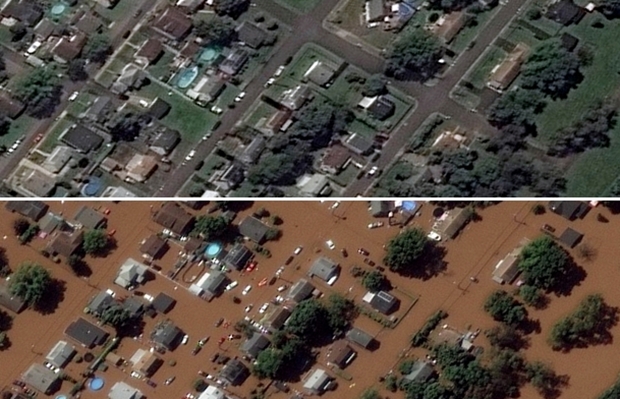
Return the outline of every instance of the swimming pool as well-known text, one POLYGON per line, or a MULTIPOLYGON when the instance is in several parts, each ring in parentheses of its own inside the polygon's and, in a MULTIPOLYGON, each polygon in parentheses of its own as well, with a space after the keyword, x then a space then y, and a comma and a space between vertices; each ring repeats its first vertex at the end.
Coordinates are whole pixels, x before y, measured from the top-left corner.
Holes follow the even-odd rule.
POLYGON ((208 47, 208 48, 203 49, 201 53, 200 52, 199 60, 203 62, 211 62, 216 59, 218 55, 218 51, 216 49, 208 47))
POLYGON ((177 86, 182 89, 188 88, 198 75, 199 71, 198 67, 195 66, 191 68, 187 68, 180 72, 178 81, 177 82, 177 86))
POLYGON ((89 383, 88 385, 91 390, 96 391, 97 391, 103 388, 104 384, 104 380, 100 377, 94 377, 89 383))
POLYGON ((205 255, 209 258, 213 258, 217 256, 221 251, 222 249, 222 245, 214 242, 215 243, 211 243, 206 247, 205 251, 205 255))
POLYGON ((51 14, 55 16, 58 16, 64 13, 67 7, 64 3, 56 3, 51 9, 51 14))

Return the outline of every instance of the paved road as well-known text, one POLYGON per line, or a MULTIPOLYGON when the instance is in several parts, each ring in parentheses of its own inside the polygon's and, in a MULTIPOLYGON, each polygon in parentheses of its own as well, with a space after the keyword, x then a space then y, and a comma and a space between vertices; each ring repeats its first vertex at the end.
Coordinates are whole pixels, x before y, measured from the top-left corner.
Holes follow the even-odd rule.
MULTIPOLYGON (((503 6, 481 32, 473 48, 464 52, 456 62, 435 86, 428 87, 415 82, 392 82, 395 86, 416 98, 419 107, 393 133, 375 164, 382 169, 389 165, 401 149, 407 145, 412 131, 416 128, 433 112, 440 112, 449 115, 458 115, 459 121, 467 128, 480 131, 493 131, 482 115, 464 111, 462 107, 449 98, 449 92, 486 48, 494 40, 527 0, 511 0, 507 5, 503 6)), ((281 47, 265 66, 261 73, 250 82, 246 89, 248 99, 257 98, 263 89, 263 84, 288 57, 294 55, 305 42, 313 42, 333 52, 353 64, 371 73, 377 73, 383 70, 383 60, 348 42, 323 28, 322 22, 336 5, 339 0, 325 0, 311 12, 302 16, 282 7, 271 0, 259 0, 262 7, 279 19, 288 23, 295 30, 281 45, 281 47)), ((161 196, 174 196, 180 188, 190 177, 197 163, 211 152, 218 141, 239 121, 249 105, 249 101, 224 114, 222 123, 209 140, 200 144, 197 148, 197 155, 192 161, 176 170, 166 184, 156 195, 161 196)), ((366 192, 374 180, 364 177, 352 183, 346 190, 343 196, 353 196, 366 192)))

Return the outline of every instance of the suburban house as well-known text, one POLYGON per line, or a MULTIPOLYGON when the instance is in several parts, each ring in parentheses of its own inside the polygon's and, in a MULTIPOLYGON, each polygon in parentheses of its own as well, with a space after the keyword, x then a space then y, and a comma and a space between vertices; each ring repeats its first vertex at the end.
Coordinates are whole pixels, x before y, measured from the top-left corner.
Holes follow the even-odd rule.
POLYGON ((241 345, 240 350, 250 357, 250 358, 255 359, 258 357, 259 353, 266 349, 270 344, 269 339, 264 335, 258 332, 254 332, 251 338, 246 339, 246 341, 241 345))
POLYGON ((288 89, 284 90, 279 99, 279 103, 290 110, 294 111, 300 109, 307 101, 313 97, 312 90, 306 85, 298 85, 293 88, 288 89))
POLYGON ((240 243, 236 243, 233 247, 226 255, 223 260, 224 265, 228 267, 233 269, 240 270, 244 268, 250 260, 252 258, 253 254, 246 246, 240 243))
POLYGON ((374 338, 369 334, 358 328, 353 328, 346 333, 346 339, 353 343, 357 344, 366 349, 370 348, 374 342, 374 338))
POLYGON ((351 153, 348 148, 345 147, 340 144, 335 144, 328 148, 325 152, 321 160, 320 167, 319 167, 321 171, 335 175, 341 172, 348 165, 351 158, 351 153))
POLYGON ((521 65, 525 60, 529 51, 529 47, 522 43, 518 43, 505 59, 493 69, 486 86, 497 91, 502 91, 508 88, 518 75, 519 74, 521 65))
POLYGON ((577 47, 579 43, 579 39, 576 37, 568 33, 564 32, 560 37, 560 42, 563 48, 570 52, 573 52, 576 47, 577 47))
POLYGON ((228 397, 224 391, 218 388, 214 385, 209 385, 198 397, 198 399, 225 399, 228 397))
POLYGON ((302 278, 292 285, 289 290, 285 298, 298 303, 310 297, 315 289, 314 285, 307 280, 302 278))
POLYGON ((178 346, 184 334, 182 330, 172 323, 172 322, 168 320, 158 324, 152 332, 150 336, 151 342, 160 348, 172 351, 178 346))
POLYGON ((369 207, 369 212, 373 217, 378 218, 388 217, 390 213, 393 213, 397 211, 394 201, 371 201, 369 207))
POLYGON ((169 113, 171 109, 171 105, 162 99, 157 96, 149 105, 148 109, 147 114, 155 119, 160 120, 165 117, 169 113))
POLYGON ((369 303, 372 308, 376 310, 385 315, 388 315, 392 313, 399 302, 398 298, 384 291, 380 291, 376 293, 370 292, 364 295, 363 300, 364 302, 369 303))
POLYGON ((174 150, 181 140, 180 134, 178 131, 166 128, 162 128, 164 129, 159 129, 149 147, 150 150, 159 155, 164 156, 168 155, 174 150))
POLYGON ((156 223, 169 230, 176 235, 183 236, 190 232, 194 222, 194 217, 185 211, 181 206, 174 202, 167 202, 154 214, 153 219, 156 223))
POLYGON ((333 379, 326 371, 320 368, 316 368, 310 371, 303 384, 303 388, 306 393, 312 395, 320 395, 327 390, 330 384, 333 379))
POLYGON ((227 52, 224 59, 218 67, 221 72, 228 75, 232 76, 238 73, 248 60, 249 58, 249 53, 244 50, 239 48, 235 48, 227 52))
POLYGON ((66 328, 64 334, 71 338, 86 348, 92 348, 95 346, 102 345, 107 339, 109 335, 106 331, 86 320, 80 317, 66 328))
POLYGON ((263 327, 267 329, 272 332, 279 330, 284 325, 286 321, 290 316, 292 312, 288 307, 284 306, 280 306, 274 308, 262 322, 263 327))
POLYGON ((124 167, 124 171, 117 173, 123 180, 128 179, 133 182, 138 182, 140 183, 145 181, 154 173, 158 166, 157 160, 153 155, 138 154, 134 154, 124 167))
POLYGON ((465 25, 466 21, 466 17, 464 11, 454 11, 446 15, 440 17, 435 24, 434 33, 442 40, 445 45, 451 42, 465 25))
POLYGON ((56 214, 52 212, 48 212, 44 217, 40 219, 39 225, 40 231, 48 235, 52 234, 55 230, 64 231, 69 231, 73 229, 67 222, 63 216, 56 214))
POLYGON ((12 213, 16 212, 22 216, 26 217, 36 222, 40 220, 47 212, 49 209, 49 205, 41 201, 6 201, 5 208, 12 213))
POLYGON ((132 365, 132 370, 137 373, 144 378, 145 377, 150 377, 160 368, 164 361, 153 352, 149 351, 139 348, 131 358, 130 362, 132 365))
POLYGON ((570 221, 583 218, 587 213, 589 211, 589 207, 587 203, 579 201, 550 201, 548 205, 549 209, 554 213, 561 216, 570 221))
POLYGON ((267 234, 270 229, 270 227, 258 219, 253 216, 248 216, 242 220, 238 227, 239 232, 242 236, 258 244, 261 244, 265 242, 267 234))
POLYGON ((236 28, 238 40, 243 43, 250 48, 257 49, 261 47, 267 38, 268 34, 265 30, 260 27, 252 22, 244 21, 236 28))
POLYGON ((326 257, 320 257, 315 260, 310 269, 308 274, 311 278, 315 276, 327 282, 334 277, 338 275, 340 268, 338 264, 332 260, 326 257))
POLYGON ((455 208, 444 213, 433 225, 433 231, 439 234, 444 239, 454 238, 458 233, 470 220, 473 212, 467 208, 455 208))
POLYGON ((165 239, 155 234, 151 234, 140 246, 140 251, 145 259, 152 261, 161 257, 166 252, 169 247, 165 239))
POLYGON ((345 340, 339 340, 334 343, 331 347, 327 355, 327 365, 334 365, 341 369, 343 369, 352 362, 356 355, 356 353, 351 347, 345 340))
POLYGON ((276 110, 270 115, 272 116, 260 118, 258 122, 256 123, 255 128, 260 131, 267 136, 271 136, 276 134, 279 132, 285 132, 292 122, 292 115, 291 111, 287 109, 288 110, 276 110))
POLYGON ((226 279, 226 275, 219 271, 215 270, 210 271, 205 273, 195 282, 190 285, 189 292, 206 300, 210 300, 221 293, 226 279))
POLYGON ((177 9, 172 7, 168 7, 152 26, 157 32, 174 41, 180 42, 188 35, 192 28, 192 23, 190 18, 188 18, 186 14, 177 9))
POLYGON ((113 107, 112 101, 109 96, 98 96, 93 102, 91 106, 88 109, 85 114, 85 118, 92 123, 100 123, 105 122, 107 114, 113 107))
POLYGON ((70 234, 63 232, 58 233, 49 243, 46 250, 53 256, 61 256, 67 259, 76 253, 81 248, 84 237, 84 230, 79 230, 70 234))
POLYGON ((2 93, 0 96, 0 107, 10 119, 16 119, 22 114, 26 107, 25 104, 21 103, 20 101, 16 100, 9 96, 2 93))
POLYGON ((519 257, 523 248, 530 240, 524 237, 516 247, 500 261, 496 265, 492 274, 492 280, 500 284, 511 284, 515 279, 519 273, 519 257))
POLYGON ((412 366, 411 371, 403 376, 403 379, 408 382, 415 383, 424 383, 431 377, 434 372, 433 365, 428 362, 419 360, 414 362, 412 366))
POLYGON ((73 346, 67 342, 62 340, 57 342, 54 346, 46 356, 46 361, 56 367, 61 369, 65 367, 73 358, 77 352, 73 346))
POLYGON ((140 399, 144 398, 143 393, 139 390, 131 386, 124 382, 120 381, 114 384, 111 389, 108 395, 108 399, 140 399))
POLYGON ((176 304, 176 300, 170 296, 162 292, 157 295, 152 302, 151 305, 156 311, 165 314, 169 312, 176 304))
POLYGON ((4 281, 0 281, 0 306, 16 314, 18 314, 26 308, 26 303, 22 299, 11 294, 8 288, 8 284, 4 281))
POLYGON ((83 33, 79 32, 71 37, 62 37, 52 49, 53 58, 57 63, 66 64, 75 59, 81 54, 81 52, 87 41, 87 36, 83 33))
POLYGON ((572 24, 576 24, 583 18, 586 13, 584 9, 577 5, 571 0, 554 0, 547 8, 545 15, 545 17, 563 25, 568 26, 572 24))
POLYGON ((103 138, 91 130, 81 125, 77 124, 70 127, 62 134, 61 139, 62 142, 82 153, 87 154, 99 148, 103 142, 103 138))
POLYGON ((36 39, 42 42, 46 41, 49 37, 55 34, 57 35, 57 31, 58 25, 47 18, 43 18, 40 22, 37 23, 33 30, 35 35, 36 39))
POLYGON ((117 303, 114 298, 109 292, 105 291, 101 291, 97 294, 90 300, 85 309, 89 313, 97 317, 101 315, 107 309, 111 306, 117 303))
POLYGON ((0 13, 0 15, 4 18, 12 19, 14 21, 18 21, 29 27, 35 26, 41 19, 44 13, 36 2, 28 0, 10 0, 0 13))
POLYGON ((208 76, 202 76, 194 86, 186 92, 187 96, 196 102, 199 106, 206 107, 208 103, 214 101, 224 90, 226 86, 225 81, 217 75, 212 75, 208 76))
POLYGON ((135 63, 141 66, 146 67, 156 62, 160 58, 164 51, 161 41, 151 38, 146 40, 134 55, 134 59, 135 63))
POLYGON ((97 3, 106 8, 112 8, 121 0, 93 0, 97 3))
POLYGON ((131 297, 124 299, 120 304, 123 309, 126 310, 130 317, 136 319, 140 317, 144 314, 145 310, 145 304, 141 298, 142 297, 131 296, 131 297))
POLYGON ((260 156, 267 146, 265 137, 261 135, 256 135, 247 146, 244 147, 242 152, 237 157, 240 162, 247 166, 255 165, 260 156))
POLYGON ((460 126, 456 126, 455 128, 443 130, 431 145, 431 148, 456 149, 463 148, 467 149, 471 141, 468 135, 466 130, 460 126))
POLYGON ((303 197, 329 196, 333 191, 328 178, 324 174, 316 173, 312 175, 305 175, 301 177, 298 181, 297 186, 299 189, 299 195, 303 197))
POLYGON ((224 366, 219 375, 220 379, 228 383, 233 386, 237 386, 242 384, 247 378, 250 374, 250 371, 247 366, 238 359, 233 359, 224 366))
POLYGON ((358 155, 367 155, 373 150, 373 145, 372 141, 357 133, 351 133, 342 143, 342 144, 358 155))
POLYGON ((74 16, 70 21, 70 25, 75 27, 81 32, 87 35, 91 35, 101 31, 103 24, 101 20, 95 15, 93 13, 80 10, 74 16))
POLYGON ((114 283, 126 289, 131 289, 145 282, 149 272, 147 266, 129 257, 120 267, 117 275, 114 281, 114 283))
POLYGON ((358 107, 364 110, 370 115, 375 118, 382 121, 388 118, 393 115, 396 107, 392 95, 379 95, 381 96, 367 97, 363 97, 361 101, 358 103, 358 107))
POLYGON ((335 78, 337 72, 341 66, 325 61, 316 60, 308 69, 304 74, 303 78, 314 83, 319 86, 327 87, 331 81, 335 78))
POLYGON ((558 238, 558 240, 569 248, 573 248, 580 243, 583 238, 583 234, 569 227, 567 227, 558 238))
POLYGON ((73 218, 77 223, 83 227, 91 230, 96 229, 104 228, 107 222, 106 217, 101 213, 88 206, 81 206, 73 218))
POLYGON ((38 391, 46 395, 52 394, 60 389, 61 381, 58 374, 47 368, 43 365, 34 363, 22 375, 21 380, 28 385, 38 391))
POLYGON ((387 9, 384 0, 367 0, 365 3, 364 14, 367 27, 371 28, 377 26, 381 22, 382 22, 387 14, 387 9))

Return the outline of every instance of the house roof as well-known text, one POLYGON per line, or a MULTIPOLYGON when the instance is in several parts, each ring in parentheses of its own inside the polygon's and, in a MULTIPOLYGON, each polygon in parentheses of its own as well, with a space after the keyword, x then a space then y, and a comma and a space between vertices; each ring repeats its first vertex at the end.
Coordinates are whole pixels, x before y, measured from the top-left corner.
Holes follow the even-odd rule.
POLYGON ((434 370, 432 364, 424 361, 416 361, 412 366, 411 372, 403 376, 406 381, 413 382, 417 382, 422 383, 427 381, 432 374, 434 370))
POLYGON ((547 18, 557 22, 563 25, 567 26, 573 23, 577 23, 584 15, 585 13, 583 9, 575 4, 572 0, 561 0, 553 3, 549 6, 545 15, 547 18))
POLYGON ((154 27, 167 36, 178 41, 182 40, 190 31, 192 27, 191 20, 182 12, 172 7, 168 7, 156 22, 155 21, 154 27))
POLYGON ((376 97, 367 108, 367 110, 371 115, 380 120, 384 120, 393 115, 395 110, 395 104, 391 95, 382 95, 376 97))
POLYGON ((179 132, 171 129, 165 128, 160 131, 156 136, 152 143, 151 142, 151 147, 161 148, 166 154, 170 153, 178 144, 181 140, 181 136, 179 132))
POLYGON ((153 308, 159 312, 164 313, 164 314, 168 312, 173 308, 176 303, 176 300, 170 296, 162 292, 158 294, 155 298, 152 303, 153 308))
POLYGON ((335 342, 332 346, 330 351, 327 356, 327 362, 334 364, 343 369, 352 359, 351 359, 356 353, 349 345, 346 340, 340 340, 335 342))
POLYGON ((148 110, 148 114, 157 119, 162 119, 168 114, 171 109, 171 105, 165 101, 158 97, 151 103, 151 104, 148 110))
POLYGON ((59 368, 63 368, 70 362, 73 357, 77 352, 73 346, 67 342, 62 340, 57 342, 54 346, 46 356, 46 361, 59 368))
POLYGON ((145 58, 149 64, 152 63, 160 57, 164 50, 163 46, 160 40, 150 38, 146 40, 135 54, 135 58, 145 58))
POLYGON ((360 154, 365 153, 372 149, 373 143, 369 140, 362 136, 356 133, 352 133, 344 142, 345 146, 346 145, 354 151, 360 154))
POLYGON ((29 26, 33 26, 43 17, 43 12, 39 6, 34 2, 27 0, 12 0, 1 12, 1 16, 14 18, 29 26))
POLYGON ((60 380, 58 374, 55 373, 41 364, 32 364, 22 375, 22 381, 33 388, 45 394, 50 394, 58 388, 60 384, 60 380))
POLYGON ((94 33, 98 31, 99 29, 103 27, 103 23, 99 18, 94 15, 90 13, 85 13, 80 19, 71 25, 75 26, 79 31, 89 35, 94 33))
POLYGON ((49 206, 45 203, 41 201, 8 201, 4 207, 11 212, 16 212, 23 216, 27 217, 35 221, 37 221, 43 217, 47 213, 49 206))
POLYGON ((106 331, 86 320, 80 317, 66 328, 64 333, 68 336, 87 348, 90 348, 96 345, 101 345, 105 342, 109 335, 106 331))
POLYGON ((9 118, 14 119, 18 117, 22 114, 26 107, 23 103, 10 97, 3 92, 0 96, 0 107, 6 114, 9 118))
POLYGON ((577 201, 550 201, 548 205, 550 210, 555 213, 562 216, 566 219, 571 221, 579 218, 583 218, 589 209, 587 204, 585 202, 577 201))
POLYGON ((153 332, 151 337, 153 342, 162 346, 169 350, 172 350, 178 346, 180 340, 183 334, 183 331, 172 323, 168 322, 161 325, 157 326, 153 332))
POLYGON ((134 154, 125 167, 125 169, 127 172, 127 176, 134 180, 138 182, 143 182, 149 178, 158 167, 157 159, 153 155, 138 154, 134 154))
POLYGON ((66 62, 73 60, 79 56, 86 42, 87 38, 83 33, 79 32, 79 33, 75 35, 70 38, 62 37, 56 44, 52 50, 53 54, 62 60, 66 62))
POLYGON ((127 288, 134 285, 143 283, 146 275, 148 271, 148 267, 139 262, 132 258, 128 258, 120 267, 116 278, 114 281, 114 283, 122 287, 127 288))
POLYGON ((267 32, 252 22, 244 21, 236 28, 237 32, 239 41, 243 42, 250 47, 256 49, 260 47, 267 38, 267 32))
POLYGON ((97 229, 102 227, 106 224, 107 220, 105 216, 101 213, 88 206, 82 206, 75 215, 73 219, 79 223, 86 228, 91 229, 97 229))
POLYGON ((137 317, 141 316, 145 311, 144 302, 138 297, 133 296, 126 299, 121 303, 121 307, 129 313, 133 317, 137 317))
POLYGON ((67 258, 74 254, 80 247, 82 245, 84 236, 84 232, 81 230, 75 232, 71 234, 64 233, 59 233, 49 244, 49 249, 51 253, 63 256, 63 257, 67 258))
POLYGON ((183 247, 184 250, 189 253, 194 253, 203 249, 206 247, 206 243, 201 239, 196 237, 190 237, 185 243, 183 247))
POLYGON ((268 131, 268 133, 272 133, 274 134, 281 130, 285 129, 285 124, 290 120, 291 114, 290 110, 276 110, 271 116, 264 124, 264 126, 268 131))
POLYGON ((501 64, 495 68, 488 81, 489 86, 495 89, 502 90, 506 89, 516 78, 519 74, 521 65, 530 49, 524 43, 518 43, 507 57, 503 60, 501 64))
POLYGON ((249 261, 252 258, 253 254, 246 246, 238 242, 228 253, 224 258, 223 261, 226 265, 239 269, 243 268, 249 261))
POLYGON ((204 273, 199 280, 194 283, 189 287, 189 291, 199 296, 206 296, 207 298, 211 298, 219 293, 226 279, 226 275, 219 271, 215 270, 205 273, 204 273))
POLYGON ((383 217, 388 216, 389 212, 393 212, 395 210, 394 201, 371 201, 369 207, 369 211, 373 217, 383 217))
POLYGON ((384 0, 368 0, 365 4, 365 8, 367 21, 371 22, 379 20, 383 18, 386 13, 386 9, 385 5, 384 0))
POLYGON ((518 245, 497 264, 492 274, 492 279, 501 284, 508 283, 506 284, 511 284, 519 273, 519 257, 523 248, 530 240, 526 238, 523 238, 518 245))
POLYGON ((281 328, 284 324, 291 314, 291 311, 288 307, 280 306, 275 308, 267 318, 264 324, 266 327, 272 330, 277 330, 281 328))
POLYGON ((68 228, 68 226, 64 218, 60 215, 58 215, 52 212, 48 212, 44 217, 40 219, 39 223, 39 227, 41 231, 49 235, 57 229, 64 230, 68 228))
POLYGON ((374 293, 370 301, 370 305, 375 309, 384 314, 390 314, 399 301, 396 297, 384 291, 378 291, 380 292, 374 293))
POLYGON ((327 281, 337 274, 338 274, 339 268, 338 264, 332 260, 326 257, 318 257, 313 263, 308 273, 308 275, 317 277, 325 281, 327 281))
POLYGON ((101 115, 108 107, 111 103, 111 98, 107 96, 98 96, 93 102, 93 103, 86 112, 86 115, 90 118, 95 119, 93 120, 98 120, 101 115))
POLYGON ((246 216, 239 225, 239 231, 242 236, 247 237, 253 241, 259 244, 263 243, 266 235, 270 228, 260 220, 252 216, 246 216))
POLYGON ((220 63, 219 68, 221 71, 227 74, 232 75, 236 74, 243 66, 249 58, 248 52, 244 50, 239 48, 235 48, 227 54, 225 59, 220 63))
POLYGON ((181 56, 190 59, 188 58, 193 58, 200 50, 201 52, 202 47, 193 41, 189 41, 181 48, 180 53, 181 56))
POLYGON ((328 65, 324 62, 316 60, 309 68, 304 74, 304 78, 306 78, 318 85, 323 86, 330 82, 336 73, 336 69, 328 65))
POLYGON ((45 40, 49 38, 53 34, 57 27, 57 24, 46 18, 44 18, 35 26, 34 31, 35 34, 45 40))
POLYGON ((140 252, 149 256, 153 258, 157 258, 160 257, 168 246, 165 239, 162 238, 155 234, 150 235, 145 242, 140 246, 140 252))
POLYGON ((572 35, 568 33, 564 32, 561 36, 560 39, 562 47, 564 47, 567 51, 572 52, 577 46, 579 42, 579 39, 572 35))
POLYGON ((59 145, 53 149, 53 151, 46 158, 41 165, 44 169, 52 173, 59 173, 67 164, 74 154, 74 150, 64 145, 59 145))
POLYGON ((315 289, 314 285, 307 280, 302 278, 298 280, 295 284, 292 285, 287 294, 287 298, 296 302, 300 302, 308 298, 312 293, 315 289))
POLYGON ((189 232, 194 222, 194 217, 185 211, 181 206, 174 202, 167 202, 154 214, 153 220, 160 225, 171 230, 174 234, 183 235, 189 232))
POLYGON ((22 299, 11 294, 8 288, 8 284, 4 281, 0 281, 0 306, 6 309, 18 314, 26 308, 26 304, 22 299))
POLYGON ((350 151, 345 147, 339 144, 335 144, 327 149, 321 161, 321 167, 332 168, 338 170, 342 168, 345 164, 351 157, 350 151))
POLYGON ((321 392, 325 389, 326 385, 330 382, 331 378, 324 369, 317 368, 312 372, 310 373, 303 385, 303 388, 317 392, 321 392))
POLYGON ((94 132, 82 125, 77 124, 68 129, 66 133, 62 136, 61 141, 78 150, 86 154, 100 147, 103 142, 103 138, 94 132))
POLYGON ((451 42, 465 25, 465 14, 461 11, 454 11, 443 17, 443 23, 439 26, 437 28, 435 32, 445 43, 451 42))
POLYGON ((253 138, 249 145, 246 146, 242 153, 238 157, 240 161, 246 164, 254 164, 259 158, 262 153, 266 147, 266 141, 265 137, 261 135, 257 135, 257 136, 253 138))
POLYGON ((558 240, 570 248, 574 247, 583 239, 583 234, 571 228, 566 228, 560 236, 558 240))
POLYGON ((249 375, 249 370, 247 366, 238 359, 233 359, 225 365, 220 373, 220 378, 228 382, 234 386, 242 384, 249 375))
POLYGON ((38 169, 27 169, 20 183, 22 188, 30 193, 31 196, 38 197, 49 197, 54 190, 56 183, 56 181, 54 177, 47 174, 38 169))
POLYGON ((346 333, 346 338, 350 341, 359 345, 367 349, 375 339, 369 334, 358 328, 353 328, 346 333))
POLYGON ((257 358, 260 352, 267 348, 270 344, 269 339, 264 335, 255 331, 251 338, 249 338, 241 345, 240 350, 244 352, 253 358, 257 358))
POLYGON ((280 98, 280 104, 291 110, 297 110, 302 107, 307 100, 312 97, 312 90, 306 85, 298 85, 292 89, 288 89, 283 92, 280 98))
POLYGON ((113 304, 115 303, 115 301, 111 294, 105 291, 101 291, 96 295, 94 296, 88 304, 87 307, 90 313, 96 314, 100 314, 103 312, 113 304))
POLYGON ((108 399, 140 399, 144 397, 141 391, 131 386, 124 382, 120 381, 115 383, 112 387, 108 395, 108 399))
POLYGON ((159 368, 163 363, 162 359, 157 356, 154 352, 149 351, 139 348, 131 358, 130 361, 133 364, 132 369, 148 377, 152 376, 159 368))
POLYGON ((466 208, 455 208, 447 212, 449 214, 441 220, 435 223, 433 230, 439 233, 442 237, 447 238, 453 238, 462 228, 470 219, 471 212, 466 208))

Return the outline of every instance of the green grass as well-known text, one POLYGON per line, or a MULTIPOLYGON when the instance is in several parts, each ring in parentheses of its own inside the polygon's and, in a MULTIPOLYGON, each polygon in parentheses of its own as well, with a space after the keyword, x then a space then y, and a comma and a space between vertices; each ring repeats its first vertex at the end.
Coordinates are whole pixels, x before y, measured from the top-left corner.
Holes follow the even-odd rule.
POLYGON ((208 180, 215 170, 219 170, 225 165, 226 161, 225 159, 215 154, 210 154, 205 160, 204 164, 200 170, 196 172, 197 176, 205 181, 209 181, 208 180))
POLYGON ((301 13, 307 13, 313 9, 319 4, 321 0, 276 0, 280 3, 286 7, 297 11, 301 13))
POLYGON ((508 31, 509 32, 502 37, 515 45, 521 42, 531 47, 535 46, 540 42, 529 29, 523 27, 513 23, 508 31))
POLYGON ((137 95, 146 97, 152 99, 156 97, 160 97, 171 105, 171 111, 161 122, 168 127, 179 131, 184 139, 193 142, 197 142, 201 138, 203 134, 210 130, 217 120, 217 116, 207 110, 196 105, 190 100, 175 93, 168 95, 169 91, 166 87, 155 81, 146 86, 136 93, 137 95))
POLYGON ((103 87, 108 88, 112 85, 118 76, 118 75, 106 69, 107 70, 103 70, 96 80, 97 82, 103 86, 103 87))
POLYGON ((7 26, 3 26, 5 25, 0 25, 0 42, 4 43, 8 45, 12 45, 12 40, 11 42, 12 34, 7 26))
POLYGON ((37 120, 26 115, 22 114, 21 116, 11 122, 11 125, 7 134, 0 136, 0 145, 5 145, 3 146, 10 147, 14 143, 16 139, 26 134, 29 130, 36 122, 37 120))
POLYGON ((292 62, 283 75, 283 77, 286 77, 300 80, 311 65, 317 60, 323 60, 331 62, 337 65, 341 64, 343 60, 330 52, 318 46, 311 44, 305 44, 297 54, 292 62))
POLYGON ((245 122, 249 127, 255 127, 259 121, 263 118, 269 118, 272 114, 278 110, 262 101, 258 100, 259 102, 257 106, 253 108, 252 112, 248 117, 245 122))
POLYGON ((348 125, 348 130, 354 133, 357 133, 369 139, 373 139, 376 133, 376 129, 364 123, 358 119, 356 119, 348 125))
POLYGON ((358 174, 360 170, 351 163, 337 175, 333 176, 330 176, 332 180, 341 186, 344 187, 348 186, 355 178, 358 174))
POLYGON ((480 32, 485 26, 489 20, 500 8, 496 7, 476 15, 477 24, 474 26, 467 26, 462 29, 454 39, 450 46, 450 47, 454 52, 459 53, 465 50, 468 45, 477 37, 480 32))
POLYGON ((52 151, 58 144, 60 135, 75 122, 64 118, 57 122, 51 130, 46 133, 45 138, 38 148, 41 151, 48 153, 52 151))
POLYGON ((94 100, 97 96, 89 93, 83 90, 78 96, 74 102, 70 103, 66 110, 71 115, 77 117, 88 109, 94 100))
POLYGON ((476 87, 480 89, 484 88, 493 68, 506 56, 506 52, 499 48, 500 47, 493 46, 484 56, 472 70, 466 80, 476 87))
POLYGON ((132 13, 132 4, 136 4, 129 0, 120 0, 114 8, 110 9, 104 7, 98 4, 95 7, 96 12, 106 19, 107 19, 111 22, 118 21, 127 16, 128 13, 132 13))
POLYGON ((224 90, 220 95, 215 102, 216 105, 221 108, 225 111, 227 109, 228 105, 234 103, 234 98, 242 91, 235 86, 228 84, 224 90))
POLYGON ((144 26, 137 31, 132 34, 128 41, 128 43, 132 44, 136 46, 141 46, 149 37, 148 31, 147 31, 144 26))
POLYGON ((596 29, 591 27, 592 21, 598 17, 592 14, 587 14, 578 26, 572 27, 567 31, 580 39, 582 43, 585 42, 591 45, 595 52, 593 64, 582 70, 584 78, 577 88, 570 91, 566 99, 549 102, 544 111, 537 119, 538 130, 541 141, 547 142, 556 131, 573 123, 593 104, 614 92, 620 85, 620 70, 618 66, 620 62, 620 21, 605 21, 605 29, 596 29))
POLYGON ((167 51, 166 50, 159 60, 154 64, 147 67, 147 71, 154 77, 161 80, 164 78, 169 77, 172 73, 171 64, 174 58, 174 54, 167 51))

